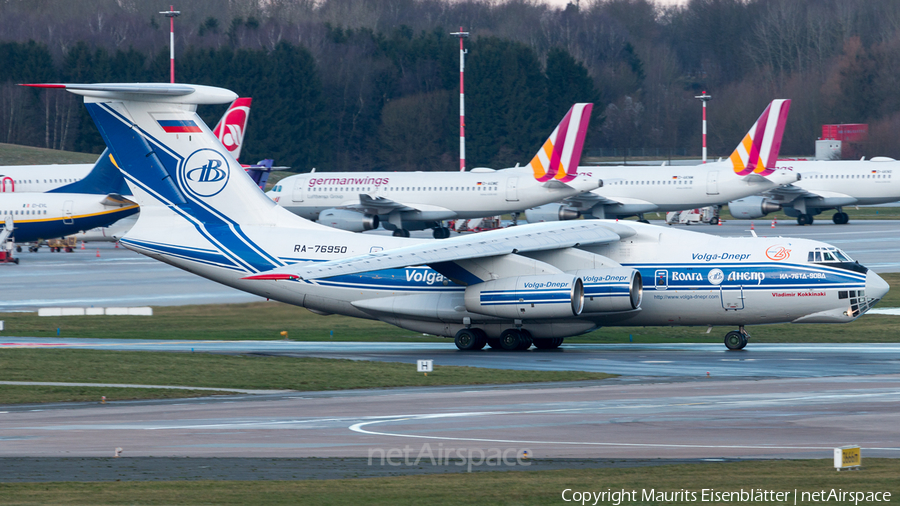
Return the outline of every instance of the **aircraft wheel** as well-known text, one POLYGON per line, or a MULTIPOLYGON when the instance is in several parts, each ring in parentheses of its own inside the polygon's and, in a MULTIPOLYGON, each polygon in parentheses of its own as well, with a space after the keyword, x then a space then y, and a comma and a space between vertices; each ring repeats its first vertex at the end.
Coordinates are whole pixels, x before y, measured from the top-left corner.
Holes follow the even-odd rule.
POLYGON ((797 217, 797 221, 798 225, 802 226, 809 225, 812 223, 812 218, 810 215, 806 214, 801 214, 797 217))
POLYGON ((487 345, 491 347, 490 348, 498 350, 502 349, 501 343, 500 339, 496 338, 488 338, 486 339, 487 345))
POLYGON ((516 329, 508 329, 503 332, 499 340, 501 348, 506 351, 515 351, 519 349, 522 341, 522 334, 516 329))
POLYGON ((834 214, 833 218, 833 222, 836 224, 847 224, 849 221, 849 215, 843 212, 839 212, 834 214))
POLYGON ((474 332, 473 329, 462 329, 455 334, 455 344, 459 350, 466 351, 473 351, 481 348, 475 348, 480 340, 478 333, 474 332))
POLYGON ((22 250, 21 246, 16 246, 16 251, 20 253, 22 252, 22 250))
POLYGON ((726 334, 724 341, 725 346, 730 350, 735 351, 743 349, 747 345, 747 340, 745 336, 739 331, 731 331, 726 334))
POLYGON ((476 335, 477 339, 473 350, 482 350, 486 346, 488 339, 486 333, 481 329, 475 328, 471 329, 476 335))
POLYGON ((638 222, 648 224, 650 223, 649 220, 643 219, 639 219, 638 222))
POLYGON ((402 229, 397 229, 393 231, 392 235, 395 237, 410 237, 410 233, 408 230, 402 229))
POLYGON ((435 228, 433 232, 433 237, 436 239, 444 239, 450 237, 450 232, 449 228, 443 227, 435 228))
POLYGON ((715 217, 710 220, 710 225, 718 225, 719 221, 719 218, 715 217))
POLYGON ((520 343, 517 349, 520 351, 526 351, 531 347, 533 343, 533 339, 532 335, 529 331, 524 329, 519 329, 520 337, 520 343))
POLYGON ((561 345, 564 340, 563 338, 535 338, 534 343, 535 347, 539 349, 557 349, 561 345))

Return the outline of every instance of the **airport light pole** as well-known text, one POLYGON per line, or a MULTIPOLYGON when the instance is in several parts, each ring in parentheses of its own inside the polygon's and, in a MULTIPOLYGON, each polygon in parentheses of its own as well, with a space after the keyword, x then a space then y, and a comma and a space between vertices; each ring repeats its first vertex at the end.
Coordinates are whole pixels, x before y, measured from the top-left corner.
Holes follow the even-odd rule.
POLYGON ((469 37, 469 32, 464 32, 462 27, 457 31, 450 34, 459 38, 460 44, 460 171, 465 172, 465 155, 464 112, 464 64, 466 51, 464 49, 463 39, 469 37))
POLYGON ((170 83, 174 84, 175 80, 174 73, 174 60, 175 56, 174 49, 174 18, 180 15, 180 11, 175 11, 174 6, 170 5, 170 11, 160 11, 159 13, 164 15, 170 19, 170 83))
POLYGON ((707 118, 706 113, 707 103, 712 97, 704 90, 701 95, 693 97, 701 100, 703 112, 702 113, 702 162, 704 165, 707 161, 707 118))

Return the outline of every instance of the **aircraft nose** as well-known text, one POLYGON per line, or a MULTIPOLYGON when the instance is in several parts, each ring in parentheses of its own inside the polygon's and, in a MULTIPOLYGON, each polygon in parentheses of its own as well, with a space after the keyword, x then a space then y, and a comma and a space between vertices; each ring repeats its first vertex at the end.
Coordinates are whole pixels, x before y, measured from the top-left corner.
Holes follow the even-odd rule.
POLYGON ((888 292, 890 288, 889 284, 882 278, 870 269, 867 272, 865 291, 867 298, 873 298, 880 301, 888 292))

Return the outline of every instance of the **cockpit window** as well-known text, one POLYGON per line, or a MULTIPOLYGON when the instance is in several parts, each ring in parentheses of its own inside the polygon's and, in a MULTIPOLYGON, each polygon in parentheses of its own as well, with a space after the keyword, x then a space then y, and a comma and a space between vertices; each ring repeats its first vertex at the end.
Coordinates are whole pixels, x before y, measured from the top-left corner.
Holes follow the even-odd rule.
POLYGON ((808 253, 808 263, 817 263, 864 273, 868 270, 858 263, 853 261, 851 257, 839 249, 834 247, 819 247, 808 253))

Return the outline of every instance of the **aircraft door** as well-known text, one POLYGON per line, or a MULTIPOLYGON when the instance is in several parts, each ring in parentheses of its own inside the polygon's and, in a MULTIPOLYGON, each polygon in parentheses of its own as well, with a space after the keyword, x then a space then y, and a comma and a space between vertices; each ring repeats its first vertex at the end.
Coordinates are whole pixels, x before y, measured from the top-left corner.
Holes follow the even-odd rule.
POLYGON ((74 202, 70 200, 64 201, 63 216, 63 224, 70 225, 74 223, 73 214, 73 210, 74 202))
POLYGON ((297 178, 294 187, 292 191, 292 202, 304 202, 304 195, 308 179, 306 178, 297 178))
POLYGON ((506 197, 506 201, 518 201, 517 191, 517 187, 518 177, 511 177, 507 179, 506 197))
POLYGON ((654 276, 655 282, 655 286, 656 290, 666 290, 668 283, 668 270, 656 270, 654 276))
POLYGON ((718 175, 718 171, 709 171, 707 181, 707 195, 718 195, 719 193, 717 183, 718 175))
POLYGON ((744 299, 742 286, 732 287, 728 287, 720 286, 720 295, 722 306, 725 310, 740 310, 744 309, 744 299))

